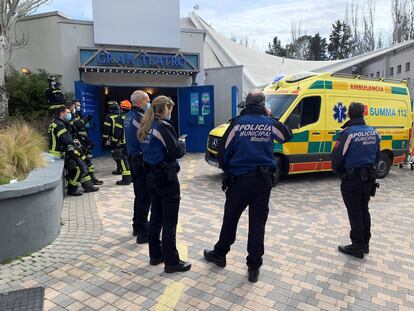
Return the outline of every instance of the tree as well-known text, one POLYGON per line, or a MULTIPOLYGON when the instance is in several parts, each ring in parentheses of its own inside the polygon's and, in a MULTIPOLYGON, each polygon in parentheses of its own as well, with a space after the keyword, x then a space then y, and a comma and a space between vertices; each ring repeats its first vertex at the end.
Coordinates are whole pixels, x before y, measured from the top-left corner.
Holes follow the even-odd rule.
POLYGON ((330 36, 330 42, 328 46, 328 51, 330 55, 330 59, 336 60, 348 58, 352 55, 352 52, 354 47, 352 39, 352 34, 350 26, 344 21, 337 20, 332 26, 332 30, 330 36))
POLYGON ((282 57, 286 57, 286 49, 282 46, 281 42, 276 35, 273 39, 273 43, 271 44, 270 42, 268 45, 268 50, 264 51, 268 54, 282 57))
POLYGON ((351 6, 347 5, 346 10, 346 21, 351 29, 353 45, 352 56, 363 54, 373 51, 378 45, 382 45, 382 41, 380 44, 377 40, 379 37, 375 33, 375 22, 376 0, 369 0, 362 2, 363 4, 362 9, 360 6, 361 2, 353 0, 350 5, 351 6))
POLYGON ((310 40, 309 55, 308 60, 314 60, 319 61, 326 60, 327 58, 326 54, 327 50, 327 44, 326 39, 321 37, 319 33, 316 33, 310 40))
POLYGON ((21 39, 17 37, 15 29, 16 23, 20 17, 22 18, 32 13, 42 5, 51 1, 52 0, 0 0, 0 120, 5 118, 8 114, 7 94, 4 87, 4 74, 9 65, 9 64, 13 50, 23 47, 27 42, 26 38, 22 34, 21 39))
POLYGON ((393 44, 399 43, 410 40, 414 39, 414 0, 391 0, 391 9, 393 22, 392 41, 393 44))

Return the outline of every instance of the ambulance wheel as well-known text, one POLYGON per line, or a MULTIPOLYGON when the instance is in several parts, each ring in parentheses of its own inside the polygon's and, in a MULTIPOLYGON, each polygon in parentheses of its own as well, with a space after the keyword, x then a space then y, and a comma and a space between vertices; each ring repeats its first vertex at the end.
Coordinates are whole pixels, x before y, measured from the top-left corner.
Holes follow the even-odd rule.
POLYGON ((272 186, 275 187, 278 183, 280 179, 281 164, 281 160, 280 157, 275 156, 276 167, 273 173, 272 180, 272 186))
POLYGON ((377 167, 377 173, 378 177, 382 179, 383 178, 387 176, 391 168, 391 160, 388 154, 384 153, 380 153, 379 162, 378 160, 377 167))

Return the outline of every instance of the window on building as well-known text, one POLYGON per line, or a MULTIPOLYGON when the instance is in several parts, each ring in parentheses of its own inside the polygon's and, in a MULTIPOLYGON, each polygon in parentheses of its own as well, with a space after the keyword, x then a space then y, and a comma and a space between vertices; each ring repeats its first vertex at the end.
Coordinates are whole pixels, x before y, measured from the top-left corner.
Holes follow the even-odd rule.
POLYGON ((394 68, 392 67, 390 67, 389 71, 389 75, 392 76, 394 75, 394 68))
POLYGON ((406 72, 410 71, 410 62, 407 62, 405 65, 405 70, 406 72))
POLYGON ((378 72, 380 71, 376 72, 376 77, 379 78, 380 76, 380 72, 378 72))
POLYGON ((398 65, 397 68, 397 74, 400 74, 402 69, 402 65, 398 65))
POLYGON ((374 74, 372 73, 369 75, 372 77, 374 77, 374 74))
POLYGON ((302 127, 315 123, 319 120, 320 114, 321 101, 321 97, 317 96, 313 96, 311 97, 307 97, 301 100, 301 102, 297 105, 292 113, 292 114, 296 114, 300 116, 300 127, 302 127))

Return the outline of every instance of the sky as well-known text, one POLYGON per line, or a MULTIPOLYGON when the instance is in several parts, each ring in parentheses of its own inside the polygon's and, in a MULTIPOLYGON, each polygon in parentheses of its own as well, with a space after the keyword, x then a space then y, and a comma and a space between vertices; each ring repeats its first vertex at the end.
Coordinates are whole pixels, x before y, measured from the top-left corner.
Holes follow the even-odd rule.
MULTIPOLYGON (((218 32, 228 37, 235 36, 239 40, 247 37, 253 48, 263 52, 276 34, 284 45, 291 41, 291 24, 301 22, 302 33, 312 35, 318 32, 325 37, 329 37, 332 23, 338 19, 344 19, 347 4, 350 0, 256 0, 180 0, 181 17, 189 16, 197 4, 199 8, 196 12, 218 32)), ((92 20, 92 7, 91 0, 53 0, 50 4, 42 6, 37 12, 60 11, 71 18, 92 20)), ((391 9, 391 0, 376 0, 375 28, 377 33, 383 33, 385 41, 389 41, 392 26, 391 9)), ((365 1, 358 1, 360 6, 359 11, 363 11, 365 1)))

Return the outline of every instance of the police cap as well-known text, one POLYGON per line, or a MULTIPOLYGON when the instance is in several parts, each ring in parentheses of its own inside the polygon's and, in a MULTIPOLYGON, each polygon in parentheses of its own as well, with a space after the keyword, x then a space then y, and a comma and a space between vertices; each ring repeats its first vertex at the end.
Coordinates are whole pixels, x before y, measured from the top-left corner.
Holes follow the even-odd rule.
POLYGON ((365 108, 363 104, 355 102, 352 102, 349 107, 349 112, 348 112, 350 119, 356 118, 360 118, 364 116, 364 114, 365 108))

